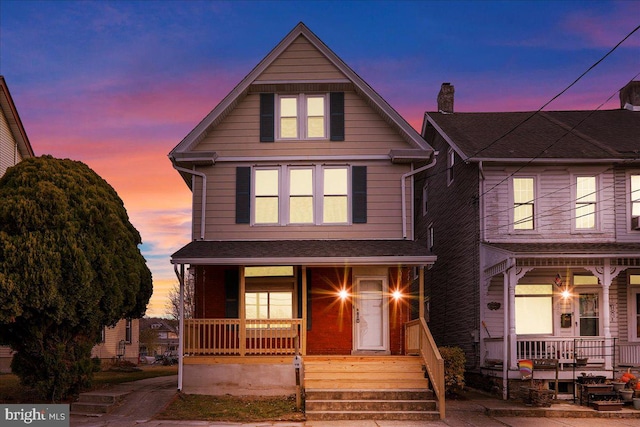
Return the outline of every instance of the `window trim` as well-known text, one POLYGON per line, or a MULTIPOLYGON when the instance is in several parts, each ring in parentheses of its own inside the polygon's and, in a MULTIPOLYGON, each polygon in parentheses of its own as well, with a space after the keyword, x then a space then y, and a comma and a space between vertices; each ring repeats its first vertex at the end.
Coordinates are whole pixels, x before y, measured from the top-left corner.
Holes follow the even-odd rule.
POLYGON ((261 226, 278 225, 282 223, 283 193, 282 188, 283 184, 282 173, 282 169, 280 166, 274 167, 263 167, 261 166, 252 168, 251 173, 251 224, 261 226), (277 197, 278 217, 275 222, 257 222, 256 215, 257 205, 257 198, 263 196, 256 196, 256 189, 257 187, 256 182, 257 171, 269 171, 274 170, 278 172, 278 186, 277 184, 278 192, 277 197))
POLYGON ((421 202, 422 208, 422 216, 426 216, 428 212, 428 180, 425 180, 425 182, 422 189, 422 204, 421 202))
POLYGON ((599 212, 601 208, 601 179, 600 174, 590 173, 571 174, 571 200, 572 204, 571 215, 571 229, 573 233, 587 233, 600 232, 601 228, 600 224, 601 220, 601 216, 599 212), (594 228, 577 228, 577 209, 578 201, 577 192, 578 178, 594 178, 595 182, 595 202, 583 202, 583 204, 594 204, 594 228))
POLYGON ((330 139, 329 133, 330 129, 329 93, 321 93, 278 94, 275 97, 275 109, 274 120, 276 141, 324 141, 330 139), (324 124, 323 123, 324 134, 322 137, 308 137, 308 121, 307 98, 323 98, 324 116, 323 114, 324 124), (281 134, 281 99, 296 99, 297 113, 297 137, 283 137, 281 134))
MULTIPOLYGON (((537 196, 539 193, 538 185, 540 181, 538 175, 514 175, 509 181, 509 203, 510 207, 509 226, 509 231, 512 233, 524 234, 531 233, 537 233, 538 226, 538 209, 537 196), (533 224, 532 228, 524 229, 519 229, 515 227, 516 223, 515 216, 515 189, 514 180, 518 179, 533 179, 533 199, 530 201, 533 208, 532 211, 533 218, 532 219, 533 224)), ((530 204, 528 203, 521 203, 521 205, 530 204)))

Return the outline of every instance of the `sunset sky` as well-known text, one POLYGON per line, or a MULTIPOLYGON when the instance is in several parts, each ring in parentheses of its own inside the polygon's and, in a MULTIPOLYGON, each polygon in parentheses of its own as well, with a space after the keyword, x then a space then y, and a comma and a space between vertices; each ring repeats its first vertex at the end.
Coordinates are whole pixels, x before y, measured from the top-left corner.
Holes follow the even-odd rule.
MULTIPOLYGON (((166 293, 177 281, 168 257, 190 240, 190 191, 168 161, 167 154, 301 20, 382 96, 416 129, 420 129, 424 112, 434 110, 441 82, 454 84, 456 112, 537 110, 582 74, 640 24, 640 1, 486 1, 329 2, 209 1, 0 1, 0 74, 4 76, 36 155, 46 154, 85 162, 117 190, 144 242, 141 249, 154 276, 154 294, 146 314, 153 316, 166 315, 166 293)), ((617 91, 640 73, 640 30, 552 104, 546 110, 594 109, 614 95, 604 108, 619 108, 617 91)))

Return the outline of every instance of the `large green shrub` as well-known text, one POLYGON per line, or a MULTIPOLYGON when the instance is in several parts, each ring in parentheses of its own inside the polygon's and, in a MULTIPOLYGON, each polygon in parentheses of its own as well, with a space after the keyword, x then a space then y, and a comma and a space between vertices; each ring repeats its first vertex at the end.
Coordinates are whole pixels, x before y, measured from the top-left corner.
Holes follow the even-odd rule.
POLYGON ((466 358, 462 349, 458 347, 439 347, 439 351, 444 361, 445 381, 445 390, 447 394, 454 393, 460 391, 464 388, 465 382, 464 378, 466 358))

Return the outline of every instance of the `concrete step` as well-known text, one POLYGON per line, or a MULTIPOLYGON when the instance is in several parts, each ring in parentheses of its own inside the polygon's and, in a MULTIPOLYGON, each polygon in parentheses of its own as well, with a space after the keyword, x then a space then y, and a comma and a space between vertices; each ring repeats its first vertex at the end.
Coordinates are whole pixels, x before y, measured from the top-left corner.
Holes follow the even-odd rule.
POLYGON ((306 400, 305 407, 307 411, 393 411, 433 411, 437 408, 435 401, 421 400, 380 400, 367 399, 363 400, 306 400))
POLYGON ((71 413, 89 415, 101 415, 107 413, 127 395, 131 392, 126 391, 91 391, 93 392, 81 393, 78 400, 78 401, 71 403, 71 413))
POLYGON ((440 419, 439 411, 386 411, 382 412, 378 411, 306 411, 306 418, 310 421, 326 421, 355 420, 383 420, 406 421, 436 421, 440 419))

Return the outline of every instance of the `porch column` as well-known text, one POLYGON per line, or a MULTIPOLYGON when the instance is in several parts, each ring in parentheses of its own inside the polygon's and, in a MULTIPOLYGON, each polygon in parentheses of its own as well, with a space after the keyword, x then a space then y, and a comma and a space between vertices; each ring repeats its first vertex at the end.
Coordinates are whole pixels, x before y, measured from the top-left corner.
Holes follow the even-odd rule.
POLYGON ((239 266, 239 321, 240 325, 239 336, 239 350, 240 356, 245 356, 246 352, 246 315, 245 296, 246 288, 244 270, 244 266, 239 266))
POLYGON ((508 308, 509 316, 508 320, 509 336, 508 335, 509 343, 509 369, 517 369, 517 340, 515 320, 515 289, 517 282, 516 268, 511 268, 508 272, 508 305, 505 310, 508 308))
POLYGON ((419 266, 418 270, 419 274, 419 318, 424 320, 425 316, 425 310, 424 305, 425 301, 424 280, 424 266, 419 266))
POLYGON ((307 316, 308 311, 307 300, 307 267, 303 265, 301 270, 302 278, 302 298, 301 296, 302 304, 302 316, 301 329, 300 333, 302 342, 300 343, 301 347, 300 351, 303 356, 306 355, 307 331, 307 316))
MULTIPOLYGON (((605 339, 605 346, 606 348, 611 340, 610 317, 610 296, 609 291, 612 280, 610 261, 608 258, 604 260, 604 265, 602 277, 602 289, 603 303, 602 301, 603 332, 605 339)), ((605 353, 605 369, 611 370, 613 365, 611 352, 607 351, 605 353)))

